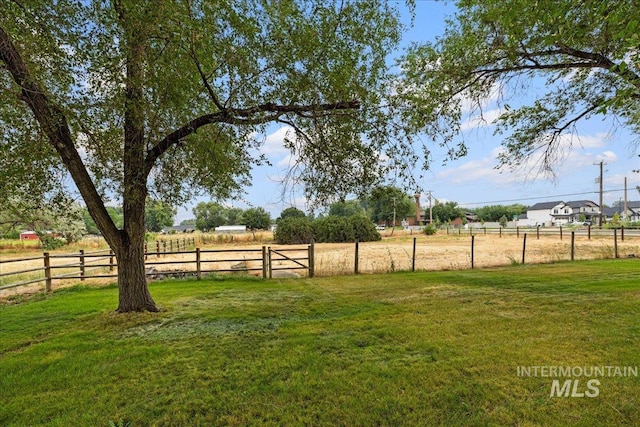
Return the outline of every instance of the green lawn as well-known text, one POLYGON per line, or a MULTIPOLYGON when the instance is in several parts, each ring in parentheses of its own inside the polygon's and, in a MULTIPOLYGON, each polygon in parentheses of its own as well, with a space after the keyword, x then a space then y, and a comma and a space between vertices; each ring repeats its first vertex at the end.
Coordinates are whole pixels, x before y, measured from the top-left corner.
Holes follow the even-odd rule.
MULTIPOLYGON (((0 307, 0 425, 107 426, 112 422, 135 426, 230 425, 459 426, 640 425, 640 377, 600 377, 597 397, 550 397, 553 377, 518 376, 518 366, 584 367, 601 366, 640 366, 640 262, 632 259, 510 267, 486 270, 370 275, 274 281, 243 279, 156 282, 151 285, 152 294, 164 310, 158 314, 115 315, 117 289, 78 287, 0 307)), ((579 391, 584 393, 589 377, 579 377, 579 391)))

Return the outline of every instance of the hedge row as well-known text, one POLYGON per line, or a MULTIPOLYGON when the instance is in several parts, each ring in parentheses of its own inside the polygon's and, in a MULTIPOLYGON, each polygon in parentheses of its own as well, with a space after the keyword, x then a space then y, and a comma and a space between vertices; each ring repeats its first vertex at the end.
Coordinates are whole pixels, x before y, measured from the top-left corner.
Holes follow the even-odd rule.
POLYGON ((363 242, 368 241, 376 241, 381 239, 380 235, 377 231, 372 221, 364 215, 354 215, 350 217, 329 216, 311 221, 307 217, 285 218, 279 222, 274 234, 274 238, 278 244, 305 244, 313 241, 321 243, 329 242, 334 243, 353 242, 356 240, 363 242))

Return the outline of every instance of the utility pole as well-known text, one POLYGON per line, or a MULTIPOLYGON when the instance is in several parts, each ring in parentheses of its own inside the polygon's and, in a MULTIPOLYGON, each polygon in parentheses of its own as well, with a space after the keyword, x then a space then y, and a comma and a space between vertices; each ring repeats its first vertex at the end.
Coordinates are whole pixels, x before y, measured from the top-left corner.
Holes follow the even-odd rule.
POLYGON ((428 193, 429 205, 429 222, 430 226, 433 222, 432 207, 432 190, 428 190, 427 193, 428 193))
POLYGON ((627 191, 627 177, 625 177, 624 180, 624 212, 623 219, 626 223, 627 217, 628 208, 627 191))
POLYGON ((602 227, 603 223, 603 164, 607 164, 602 161, 598 162, 600 163, 594 163, 594 165, 599 165, 600 172, 599 181, 599 211, 600 209, 599 216, 599 226, 602 227))

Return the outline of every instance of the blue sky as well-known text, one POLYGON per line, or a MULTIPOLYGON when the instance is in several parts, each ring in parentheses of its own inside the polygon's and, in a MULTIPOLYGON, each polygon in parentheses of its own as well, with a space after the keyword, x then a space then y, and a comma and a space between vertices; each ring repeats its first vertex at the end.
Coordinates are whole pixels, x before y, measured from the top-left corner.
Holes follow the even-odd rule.
MULTIPOLYGON (((460 206, 477 207, 490 204, 504 204, 519 203, 530 205, 543 201, 588 199, 599 202, 599 185, 596 180, 599 176, 599 162, 604 160, 604 204, 610 204, 624 199, 624 181, 626 176, 629 200, 640 200, 636 186, 640 185, 640 174, 632 171, 640 169, 640 159, 632 142, 636 137, 621 128, 615 129, 614 121, 598 117, 588 121, 580 122, 571 140, 567 138, 563 143, 567 148, 564 158, 557 163, 554 177, 522 172, 513 173, 508 170, 496 170, 497 158, 500 149, 501 137, 493 135, 494 126, 480 123, 472 118, 463 125, 465 130, 464 138, 469 147, 469 154, 464 158, 441 165, 446 153, 434 149, 434 161, 425 176, 419 183, 424 193, 431 189, 434 198, 441 201, 456 201, 460 206)), ((253 186, 246 189, 244 200, 231 201, 226 204, 244 209, 250 206, 262 206, 276 218, 283 209, 294 206, 306 211, 305 201, 300 192, 284 191, 281 181, 289 164, 289 154, 282 144, 286 129, 280 128, 271 128, 266 136, 263 151, 272 163, 271 167, 263 166, 253 170, 253 186)), ((446 16, 452 16, 455 11, 453 4, 426 0, 416 0, 415 25, 404 35, 403 46, 412 42, 431 41, 444 32, 446 16)), ((175 223, 193 217, 191 210, 203 198, 179 209, 175 223)), ((485 107, 484 119, 496 118, 500 110, 489 102, 485 107)), ((405 13, 404 17, 409 23, 409 15, 405 13)), ((427 204, 426 195, 421 202, 427 204)))

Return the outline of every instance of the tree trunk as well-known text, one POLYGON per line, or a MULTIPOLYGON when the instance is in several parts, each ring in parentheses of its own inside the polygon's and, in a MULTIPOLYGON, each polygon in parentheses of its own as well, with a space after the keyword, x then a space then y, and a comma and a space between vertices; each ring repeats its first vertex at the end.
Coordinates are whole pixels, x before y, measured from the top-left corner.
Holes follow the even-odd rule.
POLYGON ((144 238, 138 241, 125 244, 116 250, 116 256, 118 264, 118 276, 119 302, 117 311, 122 313, 127 312, 137 312, 146 311, 155 312, 159 311, 147 287, 145 272, 144 255, 144 238))

